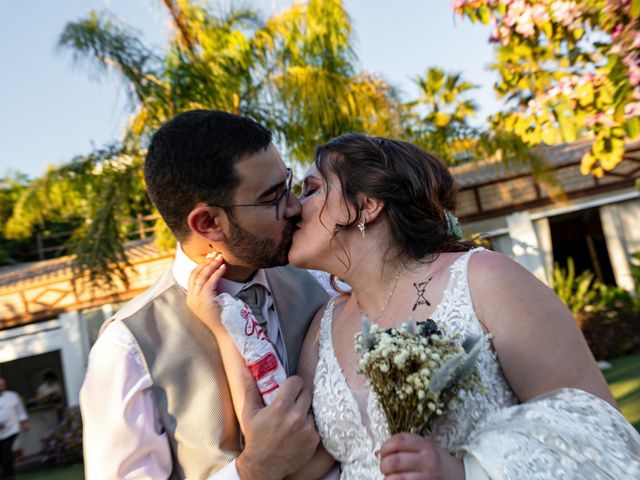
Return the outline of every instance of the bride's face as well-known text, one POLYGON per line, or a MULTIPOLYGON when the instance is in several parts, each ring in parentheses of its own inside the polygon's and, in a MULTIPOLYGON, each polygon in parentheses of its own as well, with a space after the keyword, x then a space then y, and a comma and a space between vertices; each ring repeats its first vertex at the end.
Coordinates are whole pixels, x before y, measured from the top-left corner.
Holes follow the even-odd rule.
POLYGON ((339 179, 331 173, 328 178, 324 179, 314 163, 308 171, 304 179, 302 195, 300 199, 302 206, 301 219, 298 225, 299 229, 294 232, 292 245, 288 257, 290 264, 300 268, 317 269, 339 274, 344 267, 337 258, 340 253, 344 254, 342 246, 347 247, 345 233, 341 234, 341 242, 332 241, 335 224, 343 224, 349 219, 349 212, 343 199, 339 179))

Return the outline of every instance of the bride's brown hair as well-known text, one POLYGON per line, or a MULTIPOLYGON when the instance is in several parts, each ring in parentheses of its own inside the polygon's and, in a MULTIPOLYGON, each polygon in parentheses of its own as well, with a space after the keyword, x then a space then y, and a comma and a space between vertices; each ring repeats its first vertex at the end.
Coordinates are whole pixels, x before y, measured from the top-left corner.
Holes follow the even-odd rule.
POLYGON ((422 149, 408 142, 354 133, 349 133, 335 138, 316 148, 314 162, 326 180, 332 172, 339 179, 343 198, 350 212, 347 222, 335 226, 334 233, 354 227, 360 220, 357 194, 364 194, 383 202, 392 242, 401 257, 412 260, 432 260, 434 255, 445 252, 465 252, 474 246, 473 242, 459 239, 449 231, 445 210, 455 212, 457 191, 453 177, 446 166, 438 159, 422 149))

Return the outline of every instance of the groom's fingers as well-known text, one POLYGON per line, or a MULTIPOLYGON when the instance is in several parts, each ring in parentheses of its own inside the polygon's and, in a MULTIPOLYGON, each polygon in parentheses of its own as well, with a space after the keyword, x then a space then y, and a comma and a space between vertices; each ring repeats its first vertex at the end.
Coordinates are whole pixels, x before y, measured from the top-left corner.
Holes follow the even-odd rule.
POLYGON ((243 372, 243 377, 245 401, 243 409, 243 417, 250 418, 260 409, 264 408, 264 403, 261 395, 255 380, 248 369, 244 367, 243 372))
POLYGON ((278 408, 281 408, 285 411, 291 409, 302 390, 303 384, 302 378, 296 375, 293 376, 289 377, 281 384, 279 389, 273 402, 274 404, 278 403, 278 408))
POLYGON ((304 413, 306 415, 310 410, 312 402, 312 395, 310 391, 303 389, 299 394, 295 401, 296 407, 299 411, 304 413))

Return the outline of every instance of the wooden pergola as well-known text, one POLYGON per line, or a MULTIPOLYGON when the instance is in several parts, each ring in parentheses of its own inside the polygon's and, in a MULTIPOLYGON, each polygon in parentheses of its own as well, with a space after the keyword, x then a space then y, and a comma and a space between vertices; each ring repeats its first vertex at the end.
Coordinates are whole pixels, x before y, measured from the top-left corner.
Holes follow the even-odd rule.
POLYGON ((5 269, 0 272, 0 330, 24 325, 52 318, 64 312, 81 310, 100 306, 105 304, 126 301, 148 288, 165 270, 172 263, 174 252, 167 250, 162 250, 153 244, 152 239, 130 242, 126 247, 126 253, 130 266, 125 268, 129 281, 128 287, 118 281, 113 287, 99 287, 91 284, 87 276, 78 276, 73 269, 72 257, 68 256, 22 265, 15 269, 5 269))
POLYGON ((556 186, 540 182, 526 166, 508 168, 502 162, 482 162, 463 165, 452 170, 460 189, 458 199, 458 215, 464 223, 472 222, 555 203, 560 199, 570 200, 626 188, 633 186, 640 177, 640 141, 630 142, 625 147, 625 154, 621 163, 612 171, 599 178, 589 175, 582 175, 580 171, 580 159, 590 148, 590 141, 582 141, 570 144, 541 148, 539 152, 544 155, 557 182, 556 186))

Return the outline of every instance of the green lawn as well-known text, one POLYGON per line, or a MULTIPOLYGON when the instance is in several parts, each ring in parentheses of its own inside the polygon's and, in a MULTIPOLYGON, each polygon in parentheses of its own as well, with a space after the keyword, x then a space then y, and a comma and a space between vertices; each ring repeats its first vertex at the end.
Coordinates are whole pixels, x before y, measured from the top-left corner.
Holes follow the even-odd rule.
POLYGON ((604 371, 605 377, 607 380, 623 414, 636 429, 640 432, 640 354, 621 358, 611 361, 612 365, 612 369, 604 371))
POLYGON ((51 468, 45 471, 17 475, 16 478, 20 480, 84 480, 83 465, 74 465, 69 467, 63 467, 51 468))
MULTIPOLYGON (((613 367, 605 372, 605 376, 619 405, 622 412, 629 421, 640 431, 640 354, 618 359, 611 362, 613 367)), ((19 475, 19 480, 85 480, 81 464, 69 467, 55 468, 42 472, 19 475)))

